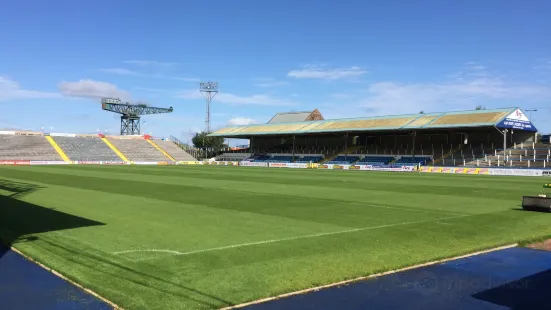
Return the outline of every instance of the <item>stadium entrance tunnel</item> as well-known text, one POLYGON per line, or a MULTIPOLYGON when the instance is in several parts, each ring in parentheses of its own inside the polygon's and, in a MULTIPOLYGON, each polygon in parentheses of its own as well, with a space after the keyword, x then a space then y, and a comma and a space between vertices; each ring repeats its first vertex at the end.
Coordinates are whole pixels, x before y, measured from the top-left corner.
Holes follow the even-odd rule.
MULTIPOLYGON (((103 223, 80 217, 61 212, 24 201, 19 199, 35 191, 40 190, 41 186, 33 184, 20 182, 4 179, 0 179, 0 242, 9 248, 15 243, 26 242, 31 242, 41 238, 35 234, 86 227, 104 225, 103 223)), ((6 250, 0 252, 0 259, 1 259, 6 250)))

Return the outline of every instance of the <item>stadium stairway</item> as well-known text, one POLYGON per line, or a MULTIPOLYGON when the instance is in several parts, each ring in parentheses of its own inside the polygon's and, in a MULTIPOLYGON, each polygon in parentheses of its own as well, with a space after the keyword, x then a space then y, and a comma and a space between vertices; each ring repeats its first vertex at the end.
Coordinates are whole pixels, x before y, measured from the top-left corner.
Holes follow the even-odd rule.
POLYGON ((358 152, 364 148, 364 146, 360 145, 356 145, 347 148, 346 152, 341 153, 341 154, 352 155, 356 155, 361 154, 358 152))
POLYGON ((441 162, 453 154, 454 154, 460 151, 461 149, 460 147, 456 147, 458 148, 452 150, 449 152, 444 153, 444 155, 439 158, 435 159, 434 160, 434 166, 440 165, 441 162))
POLYGON ((194 157, 175 142, 174 141, 164 140, 157 140, 154 142, 174 159, 174 160, 179 161, 195 161, 198 160, 194 157))
POLYGON ((332 154, 334 155, 324 157, 324 158, 321 162, 320 160, 320 164, 322 164, 332 161, 339 156, 338 151, 337 154, 332 154))
POLYGON ((151 140, 149 139, 145 140, 154 147, 165 156, 165 157, 171 161, 176 161, 173 157, 164 150, 157 144, 151 140))
POLYGON ((319 163, 322 164, 332 161, 340 155, 345 155, 343 154, 349 155, 353 155, 357 154, 358 151, 364 147, 360 145, 355 145, 357 146, 353 146, 346 149, 346 151, 343 150, 342 152, 335 152, 337 153, 331 155, 327 154, 323 154, 325 155, 324 159, 319 163))
POLYGON ((59 155, 63 161, 67 162, 71 161, 70 160, 63 150, 61 148, 51 136, 45 136, 46 139, 51 145, 54 149, 59 155))
POLYGON ((112 149, 122 161, 127 162, 129 161, 127 157, 105 137, 102 137, 101 139, 107 146, 112 149))

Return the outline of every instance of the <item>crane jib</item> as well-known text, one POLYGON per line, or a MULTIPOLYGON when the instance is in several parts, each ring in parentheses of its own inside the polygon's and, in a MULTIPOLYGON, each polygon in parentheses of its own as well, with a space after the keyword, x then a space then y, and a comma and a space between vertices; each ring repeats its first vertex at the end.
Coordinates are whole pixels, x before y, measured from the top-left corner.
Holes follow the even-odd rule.
POLYGON ((102 109, 108 111, 121 114, 121 135, 140 135, 140 115, 167 113, 173 112, 173 107, 166 108, 152 107, 142 104, 135 104, 123 103, 119 98, 102 98, 102 109))
POLYGON ((169 113, 173 112, 173 107, 168 108, 164 108, 144 106, 127 104, 122 104, 102 103, 102 109, 105 110, 125 115, 137 115, 135 116, 141 115, 154 114, 165 113, 169 113))

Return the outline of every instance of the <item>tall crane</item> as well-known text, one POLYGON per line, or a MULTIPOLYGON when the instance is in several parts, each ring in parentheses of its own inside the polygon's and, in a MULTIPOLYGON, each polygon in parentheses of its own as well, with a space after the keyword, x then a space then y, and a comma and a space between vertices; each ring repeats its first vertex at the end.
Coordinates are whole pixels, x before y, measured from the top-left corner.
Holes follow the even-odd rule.
POLYGON ((121 114, 121 128, 120 135, 140 135, 140 115, 167 113, 173 112, 173 107, 166 108, 150 107, 144 104, 136 104, 124 103, 118 98, 102 98, 101 101, 103 110, 121 114))

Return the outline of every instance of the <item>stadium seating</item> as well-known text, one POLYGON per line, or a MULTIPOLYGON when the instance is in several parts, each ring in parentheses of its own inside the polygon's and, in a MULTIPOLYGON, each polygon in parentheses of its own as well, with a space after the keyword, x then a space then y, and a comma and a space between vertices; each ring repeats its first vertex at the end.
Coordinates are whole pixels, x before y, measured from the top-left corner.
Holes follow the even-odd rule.
POLYGON ((165 162, 169 159, 153 146, 145 140, 141 139, 125 139, 109 138, 109 141, 121 152, 131 161, 156 162, 165 162))
POLYGON ((338 156, 332 160, 327 162, 327 164, 351 164, 359 160, 360 158, 359 156, 349 155, 340 155, 338 156))
POLYGON ((216 160, 219 161, 242 161, 246 159, 252 155, 249 153, 224 153, 216 157, 216 160))
POLYGON ((196 161, 196 159, 173 142, 172 141, 164 140, 155 140, 154 143, 155 143, 162 149, 175 159, 177 161, 196 161))
POLYGON ((70 160, 79 161, 121 161, 121 158, 117 155, 98 137, 52 137, 55 141, 65 153, 70 160))
POLYGON ((316 163, 322 160, 324 156, 320 155, 316 155, 314 156, 304 156, 295 161, 297 163, 316 163))
POLYGON ((265 154, 256 154, 252 156, 245 159, 245 161, 260 162, 264 162, 270 158, 270 156, 265 154))
POLYGON ((6 135, 0 135, 0 160, 26 160, 49 161, 58 161, 62 160, 59 155, 44 136, 6 135))
POLYGON ((432 159, 429 157, 409 157, 403 156, 395 162, 392 164, 399 164, 397 165, 408 164, 419 164, 424 165, 432 159))
POLYGON ((379 166, 386 165, 387 165, 395 159, 394 157, 388 156, 366 156, 364 157, 356 163, 358 164, 379 166))
POLYGON ((266 160, 266 162, 275 162, 284 163, 288 163, 292 162, 293 158, 293 156, 289 156, 285 155, 286 156, 279 155, 275 155, 266 160))
POLYGON ((272 162, 277 163, 275 162, 282 163, 290 163, 292 160, 292 156, 284 155, 268 155, 262 154, 264 155, 255 155, 246 160, 257 162, 272 162))

